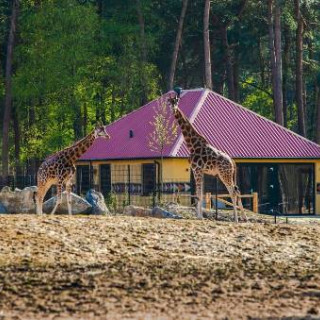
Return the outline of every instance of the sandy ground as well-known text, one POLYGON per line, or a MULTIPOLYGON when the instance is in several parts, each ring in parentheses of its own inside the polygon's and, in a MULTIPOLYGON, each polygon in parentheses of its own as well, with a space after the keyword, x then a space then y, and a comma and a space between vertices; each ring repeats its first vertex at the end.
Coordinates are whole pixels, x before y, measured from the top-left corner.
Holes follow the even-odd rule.
POLYGON ((71 216, 0 215, 0 320, 9 319, 249 319, 320 319, 320 225, 316 223, 297 224, 245 223, 220 222, 205 220, 166 220, 120 216, 103 217, 71 216))

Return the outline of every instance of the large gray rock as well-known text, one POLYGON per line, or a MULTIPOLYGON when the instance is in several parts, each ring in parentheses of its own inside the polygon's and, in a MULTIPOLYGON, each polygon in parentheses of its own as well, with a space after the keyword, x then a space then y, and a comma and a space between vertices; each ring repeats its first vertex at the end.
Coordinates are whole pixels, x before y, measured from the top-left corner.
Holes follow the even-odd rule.
POLYGON ((152 210, 152 217, 163 218, 180 219, 182 219, 182 216, 173 213, 159 207, 154 207, 152 210))
POLYGON ((0 203, 0 214, 7 213, 9 212, 7 210, 2 203, 0 203))
MULTIPOLYGON (((71 192, 71 196, 72 214, 73 214, 89 213, 91 211, 92 207, 89 202, 77 195, 71 192)), ((62 194, 62 202, 58 207, 56 211, 56 213, 61 214, 68 214, 67 200, 67 196, 65 190, 62 194)), ((56 203, 56 201, 57 197, 55 196, 47 200, 43 205, 43 212, 47 213, 51 213, 56 203)))
POLYGON ((174 214, 159 207, 156 207, 152 209, 144 209, 146 208, 131 205, 124 207, 124 214, 132 216, 143 217, 149 217, 166 218, 181 219, 182 217, 176 214, 174 214))
POLYGON ((152 210, 150 209, 146 209, 142 207, 130 205, 125 207, 123 212, 125 215, 134 216, 143 217, 147 216, 151 216, 152 212, 152 210))
POLYGON ((35 194, 37 190, 36 185, 31 187, 27 187, 22 190, 18 189, 11 191, 10 187, 5 187, 1 190, 0 195, 0 202, 3 206, 6 209, 7 213, 35 213, 36 209, 35 200, 35 194))
POLYGON ((92 207, 91 212, 89 213, 98 215, 101 214, 110 214, 109 210, 106 205, 102 193, 98 192, 93 189, 90 189, 86 194, 86 198, 85 198, 92 207))

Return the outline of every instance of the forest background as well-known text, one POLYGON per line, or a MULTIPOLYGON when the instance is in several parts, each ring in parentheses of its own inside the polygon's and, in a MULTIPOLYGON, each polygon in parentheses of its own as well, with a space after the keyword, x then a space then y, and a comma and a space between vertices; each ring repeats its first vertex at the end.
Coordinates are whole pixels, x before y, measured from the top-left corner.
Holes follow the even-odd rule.
POLYGON ((318 143, 320 139, 320 1, 313 0, 157 0, 0 0, 0 24, 1 62, 0 85, 1 168, 3 180, 10 174, 30 168, 36 168, 38 163, 47 155, 61 149, 88 133, 98 119, 108 124, 170 89, 176 84, 184 88, 207 87, 318 143))

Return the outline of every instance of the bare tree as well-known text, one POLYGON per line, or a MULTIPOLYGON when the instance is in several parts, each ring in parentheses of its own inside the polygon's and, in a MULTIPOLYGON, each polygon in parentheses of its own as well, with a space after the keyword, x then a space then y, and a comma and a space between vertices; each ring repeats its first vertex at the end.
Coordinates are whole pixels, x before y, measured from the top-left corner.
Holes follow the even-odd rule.
POLYGON ((176 68, 179 50, 180 46, 181 46, 182 34, 185 16, 187 10, 188 0, 183 0, 181 12, 179 21, 178 26, 174 49, 172 56, 169 77, 168 89, 171 90, 173 89, 173 86, 176 68))
POLYGON ((295 0, 295 15, 297 24, 296 37, 296 100, 298 111, 298 128, 299 132, 302 136, 306 136, 305 115, 305 109, 303 95, 303 43, 304 27, 304 23, 302 15, 301 16, 300 0, 295 0))
POLYGON ((205 0, 205 5, 203 19, 203 28, 204 48, 204 52, 205 72, 205 87, 209 89, 212 89, 212 76, 211 65, 210 48, 209 27, 210 6, 210 0, 205 0))
POLYGON ((281 125, 285 124, 284 123, 283 116, 283 101, 282 78, 282 68, 281 45, 281 14, 280 7, 277 0, 275 0, 275 7, 272 0, 268 0, 268 13, 269 35, 270 56, 272 72, 272 76, 273 98, 275 114, 275 121, 281 125), (273 20, 273 11, 275 12, 273 20))
POLYGON ((168 109, 167 104, 165 100, 160 98, 154 108, 155 114, 153 117, 153 121, 150 122, 154 130, 149 134, 148 139, 148 145, 150 150, 159 154, 161 158, 160 179, 161 188, 163 191, 163 154, 165 147, 171 145, 177 136, 177 130, 178 128, 173 118, 169 116, 172 114, 168 109))
POLYGON ((17 20, 19 8, 19 0, 12 0, 12 12, 10 20, 10 25, 7 46, 6 64, 5 75, 5 103, 4 107, 3 130, 2 155, 2 175, 5 182, 7 181, 8 175, 9 153, 9 131, 11 118, 12 100, 12 74, 13 54, 15 38, 16 36, 17 20))

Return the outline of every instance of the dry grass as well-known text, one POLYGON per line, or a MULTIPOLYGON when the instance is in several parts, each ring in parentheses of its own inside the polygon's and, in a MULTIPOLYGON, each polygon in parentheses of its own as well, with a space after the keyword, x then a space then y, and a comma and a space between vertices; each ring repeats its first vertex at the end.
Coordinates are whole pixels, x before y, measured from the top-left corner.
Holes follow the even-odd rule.
POLYGON ((316 223, 296 224, 246 223, 219 222, 206 220, 166 220, 120 216, 107 217, 71 216, 1 215, 0 220, 0 319, 239 319, 276 319, 286 317, 285 319, 320 319, 320 225, 316 223))

